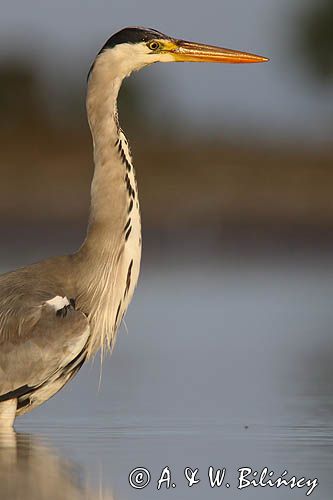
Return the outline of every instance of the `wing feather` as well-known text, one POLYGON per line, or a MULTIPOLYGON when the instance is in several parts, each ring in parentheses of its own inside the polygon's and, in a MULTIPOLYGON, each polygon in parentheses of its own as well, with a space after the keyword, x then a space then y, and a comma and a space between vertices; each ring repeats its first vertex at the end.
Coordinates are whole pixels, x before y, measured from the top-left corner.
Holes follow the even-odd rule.
MULTIPOLYGON (((62 374, 66 367, 77 360, 77 367, 82 360, 82 354, 89 338, 90 330, 87 317, 81 312, 70 308, 66 316, 57 315, 54 307, 46 302, 57 295, 73 297, 75 292, 71 286, 67 284, 57 283, 55 270, 57 260, 43 263, 0 276, 0 401, 6 399, 15 394, 22 396, 33 388, 41 387, 49 381, 56 381, 62 374)), ((68 270, 60 259, 58 266, 69 275, 68 270)), ((64 381, 57 390, 67 381, 69 377, 64 381)))

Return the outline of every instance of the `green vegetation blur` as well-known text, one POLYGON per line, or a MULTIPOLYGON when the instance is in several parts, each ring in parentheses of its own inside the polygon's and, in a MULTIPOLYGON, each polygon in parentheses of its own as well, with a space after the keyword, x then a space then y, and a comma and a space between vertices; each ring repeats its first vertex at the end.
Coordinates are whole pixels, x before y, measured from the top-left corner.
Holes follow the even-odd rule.
POLYGON ((333 34, 332 30, 333 20, 333 0, 318 0, 306 11, 302 17, 302 23, 303 29, 301 30, 300 43, 300 47, 305 56, 306 61, 311 68, 315 77, 323 81, 332 83, 333 71, 333 34))

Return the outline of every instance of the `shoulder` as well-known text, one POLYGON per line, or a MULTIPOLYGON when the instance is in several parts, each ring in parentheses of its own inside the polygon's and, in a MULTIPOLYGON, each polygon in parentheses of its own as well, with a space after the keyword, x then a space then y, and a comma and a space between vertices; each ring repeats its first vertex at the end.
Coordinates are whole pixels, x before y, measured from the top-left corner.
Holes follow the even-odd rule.
POLYGON ((75 300, 75 284, 72 275, 71 256, 53 258, 0 275, 0 337, 4 338, 11 332, 19 331, 24 324, 24 330, 30 330, 41 318, 42 313, 47 318, 57 315, 58 311, 65 310, 69 306, 73 307, 75 300))
POLYGON ((72 264, 72 256, 62 256, 48 259, 11 271, 5 273, 0 276, 0 308, 1 302, 5 294, 11 291, 19 295, 24 293, 30 296, 37 294, 41 294, 45 300, 52 298, 56 293, 60 293, 62 288, 70 287, 73 281, 72 264))

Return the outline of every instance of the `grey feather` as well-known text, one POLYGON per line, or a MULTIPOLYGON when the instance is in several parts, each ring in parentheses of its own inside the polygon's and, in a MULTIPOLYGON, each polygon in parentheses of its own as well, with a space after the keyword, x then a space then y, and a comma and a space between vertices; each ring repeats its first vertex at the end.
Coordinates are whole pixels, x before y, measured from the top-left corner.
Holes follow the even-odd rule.
POLYGON ((27 406, 31 409, 42 402, 60 389, 77 367, 71 364, 78 356, 83 358, 77 360, 78 364, 87 356, 85 351, 90 331, 88 319, 81 311, 72 310, 64 317, 57 316, 55 308, 45 303, 56 295, 72 296, 76 291, 70 265, 72 258, 62 257, 43 262, 0 276, 1 299, 0 304, 0 396, 4 400, 6 395, 23 387, 27 388, 19 397, 19 407, 27 406), (27 405, 20 405, 25 400, 27 405))

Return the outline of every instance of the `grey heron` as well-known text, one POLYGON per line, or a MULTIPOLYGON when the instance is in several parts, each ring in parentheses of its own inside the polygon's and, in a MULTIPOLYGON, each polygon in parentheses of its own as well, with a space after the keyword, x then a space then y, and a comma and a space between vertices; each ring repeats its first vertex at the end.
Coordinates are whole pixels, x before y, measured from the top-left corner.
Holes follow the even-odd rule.
POLYGON ((172 38, 152 29, 128 27, 113 35, 105 44, 97 55, 88 76, 86 107, 94 148, 94 175, 91 188, 91 207, 86 238, 77 252, 70 255, 54 257, 0 276, 0 425, 12 427, 15 417, 30 411, 47 400, 61 389, 77 372, 85 361, 101 349, 112 348, 115 342, 118 328, 130 302, 138 279, 141 253, 141 228, 138 192, 129 145, 118 121, 117 98, 122 81, 133 72, 157 62, 261 63, 269 59, 256 55, 172 38))

